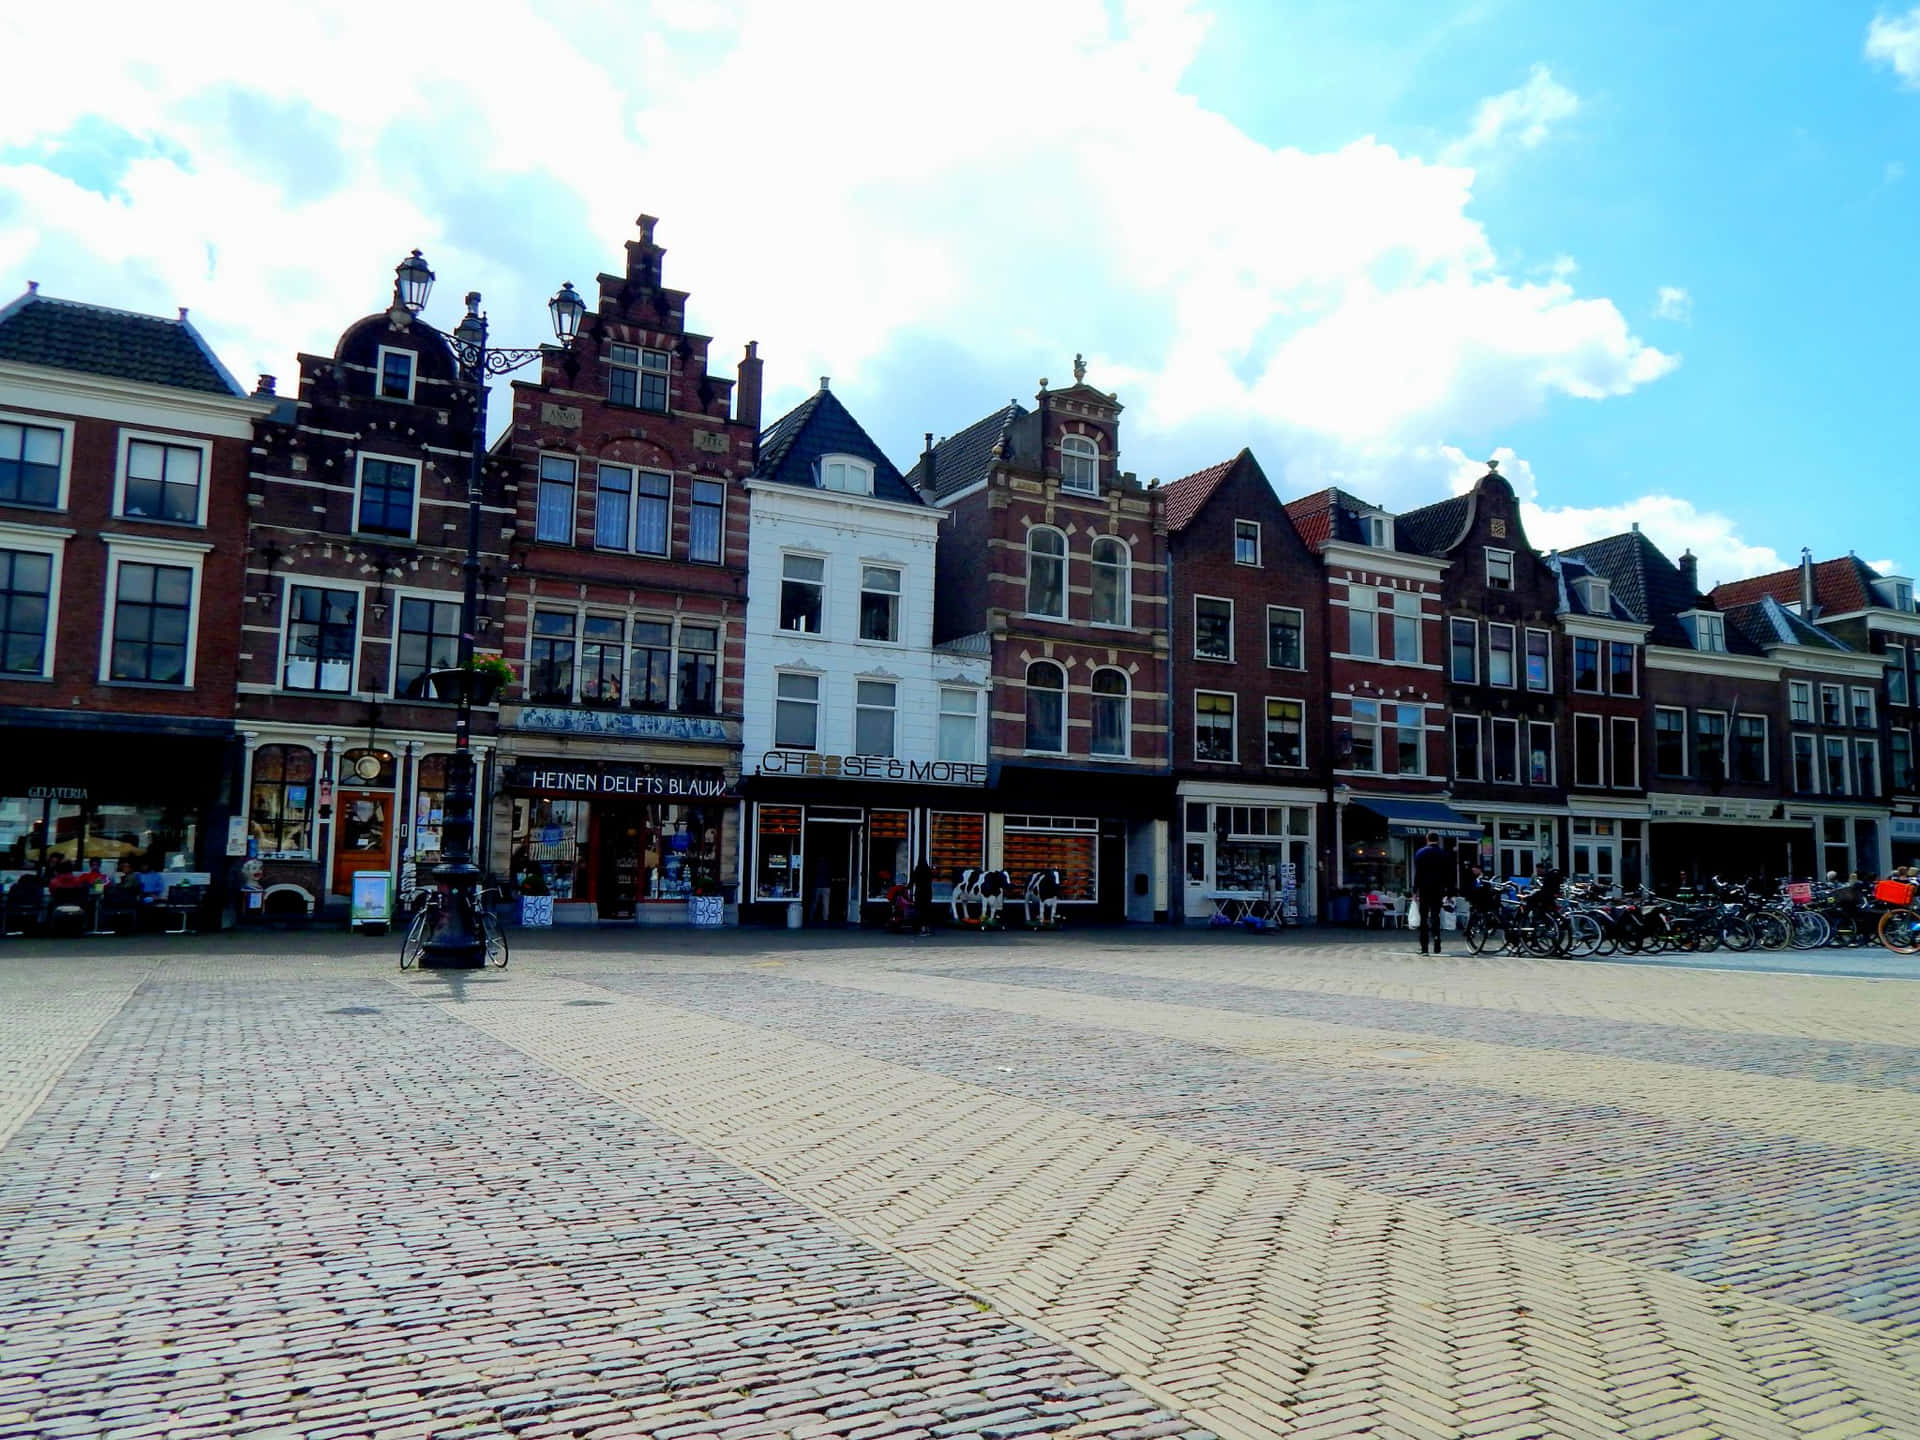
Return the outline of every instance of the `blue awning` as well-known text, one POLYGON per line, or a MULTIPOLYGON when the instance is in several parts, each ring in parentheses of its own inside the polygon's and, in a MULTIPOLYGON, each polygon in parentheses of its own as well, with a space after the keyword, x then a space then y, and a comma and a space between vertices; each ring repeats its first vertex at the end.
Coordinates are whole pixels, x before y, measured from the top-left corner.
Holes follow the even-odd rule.
POLYGON ((1395 800, 1356 797, 1351 802, 1386 820, 1390 834, 1423 836, 1428 832, 1461 837, 1480 837, 1483 833, 1483 825, 1461 815, 1445 804, 1437 801, 1395 800))

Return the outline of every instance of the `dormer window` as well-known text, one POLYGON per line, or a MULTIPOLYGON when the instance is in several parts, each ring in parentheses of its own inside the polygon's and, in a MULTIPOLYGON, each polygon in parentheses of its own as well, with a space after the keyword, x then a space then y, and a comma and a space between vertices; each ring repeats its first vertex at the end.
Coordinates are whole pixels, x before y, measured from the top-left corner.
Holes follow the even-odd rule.
POLYGON ((1914 608, 1914 597, 1913 582, 1905 577, 1888 577, 1874 582, 1877 597, 1883 606, 1902 612, 1912 612, 1914 608))
POLYGON ((1589 575, 1580 577, 1574 583, 1576 591, 1588 613, 1604 616, 1610 614, 1610 589, 1608 580, 1589 575))
POLYGON ((1076 493, 1097 494, 1099 489, 1099 454, 1097 445, 1091 440, 1080 436, 1066 436, 1061 443, 1061 471, 1063 488, 1076 493))
POLYGON ((415 358, 411 351, 381 347, 379 353, 378 396, 382 398, 410 403, 414 398, 415 358))
POLYGON ((1486 582, 1489 589, 1508 590, 1513 589, 1514 551, 1487 547, 1484 550, 1486 570, 1486 582))
POLYGON ((1695 649, 1702 652, 1724 653, 1726 649, 1724 625, 1724 617, 1717 613, 1695 610, 1682 613, 1679 618, 1695 649))
POLYGON ((1394 517, 1382 514, 1375 514, 1361 517, 1361 524, 1366 543, 1369 547, 1389 550, 1394 548, 1394 517))
POLYGON ((818 465, 818 483, 820 488, 841 493, 868 495, 873 493, 874 468, 869 462, 843 455, 832 455, 821 458, 818 465))

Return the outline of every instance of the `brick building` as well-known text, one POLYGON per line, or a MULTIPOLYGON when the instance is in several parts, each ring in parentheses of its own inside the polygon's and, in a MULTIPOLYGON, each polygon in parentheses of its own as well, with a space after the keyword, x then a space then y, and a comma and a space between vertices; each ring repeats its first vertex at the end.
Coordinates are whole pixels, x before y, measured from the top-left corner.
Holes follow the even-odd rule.
POLYGON ((146 316, 42 296, 32 286, 0 311, 0 728, 0 881, 60 859, 149 862, 226 888, 229 820, 234 808, 233 714, 245 544, 247 451, 254 420, 268 407, 247 396, 187 319, 146 316))
POLYGON ((950 512, 939 533, 935 642, 978 646, 990 654, 993 686, 987 737, 993 812, 989 818, 988 863, 1011 871, 1017 883, 1041 868, 1062 871, 1066 906, 1102 918, 1149 922, 1168 911, 1169 709, 1165 496, 1118 469, 1120 402, 1086 383, 1078 361, 1075 384, 1055 391, 1043 383, 1032 409, 1014 402, 925 451, 907 478, 928 500, 950 512))
POLYGON ((1174 892, 1176 918, 1203 920, 1214 914, 1215 902, 1281 896, 1289 879, 1295 888, 1295 918, 1313 920, 1321 899, 1319 818, 1326 801, 1326 597, 1320 557, 1303 542, 1253 454, 1243 449, 1238 456, 1176 481, 1164 490, 1173 594, 1170 634, 1174 702, 1175 860, 1181 879, 1174 892))
POLYGON ((738 366, 738 383, 709 369, 710 339, 687 328, 688 293, 666 287, 653 216, 641 216, 621 273, 598 276, 598 296, 571 350, 548 353, 537 381, 515 383, 511 427, 494 452, 507 466, 512 578, 502 643, 519 679, 501 708, 500 779, 491 868, 554 896, 556 921, 678 922, 688 918, 687 899, 697 893, 734 895, 740 854, 737 791, 743 697, 748 508, 742 480, 753 469, 760 422, 761 363, 751 343, 738 366))

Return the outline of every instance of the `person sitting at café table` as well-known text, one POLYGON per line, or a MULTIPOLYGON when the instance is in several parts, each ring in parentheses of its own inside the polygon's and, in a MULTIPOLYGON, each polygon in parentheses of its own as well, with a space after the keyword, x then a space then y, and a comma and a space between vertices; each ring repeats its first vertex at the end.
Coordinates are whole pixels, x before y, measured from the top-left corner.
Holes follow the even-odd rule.
POLYGON ((137 880, 143 903, 150 905, 160 903, 166 899, 169 887, 165 874, 151 862, 147 862, 141 867, 137 880))

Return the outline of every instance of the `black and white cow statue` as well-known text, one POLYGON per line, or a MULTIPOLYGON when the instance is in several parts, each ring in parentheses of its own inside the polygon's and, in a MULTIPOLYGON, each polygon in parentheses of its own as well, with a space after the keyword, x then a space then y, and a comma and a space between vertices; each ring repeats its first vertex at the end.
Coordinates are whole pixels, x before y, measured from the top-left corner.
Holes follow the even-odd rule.
POLYGON ((950 905, 956 923, 979 928, 996 928, 1004 923, 1003 909, 1006 897, 1012 887, 1011 877, 1007 871, 967 867, 956 872, 950 905))
POLYGON ((1034 872, 1027 881, 1024 894, 1027 923, 1034 928, 1055 928, 1059 922, 1059 907, 1062 888, 1062 874, 1056 867, 1034 872))

